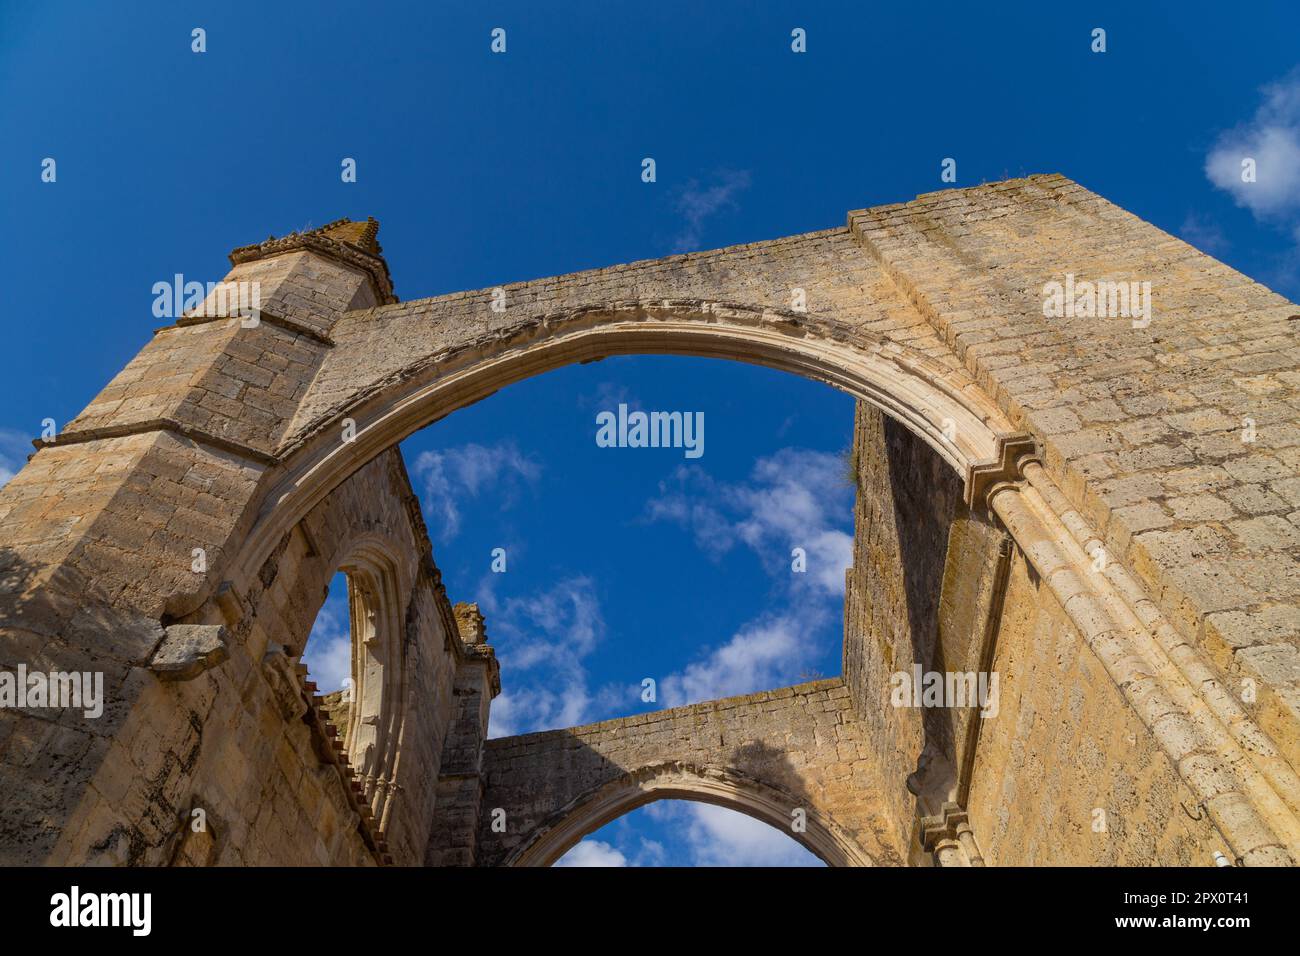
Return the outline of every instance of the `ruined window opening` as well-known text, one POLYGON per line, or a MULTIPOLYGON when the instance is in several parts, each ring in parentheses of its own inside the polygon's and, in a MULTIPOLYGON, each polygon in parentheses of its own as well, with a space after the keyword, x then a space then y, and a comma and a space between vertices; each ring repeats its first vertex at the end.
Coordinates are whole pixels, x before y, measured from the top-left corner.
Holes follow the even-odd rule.
POLYGON ((359 549, 338 568, 302 658, 311 675, 315 661, 324 678, 342 687, 322 687, 326 692, 326 707, 343 741, 348 762, 362 786, 374 816, 383 829, 393 809, 394 779, 405 710, 405 661, 402 590, 394 562, 381 548, 369 547, 359 549), (340 679, 340 641, 347 640, 346 677, 340 679), (341 601, 334 599, 341 584, 346 597, 341 601))

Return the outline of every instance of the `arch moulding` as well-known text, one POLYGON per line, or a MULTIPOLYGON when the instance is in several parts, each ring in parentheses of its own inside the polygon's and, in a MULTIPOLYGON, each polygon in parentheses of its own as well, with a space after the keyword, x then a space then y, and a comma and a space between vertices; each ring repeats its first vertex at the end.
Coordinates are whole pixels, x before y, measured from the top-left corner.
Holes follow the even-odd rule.
POLYGON ((252 575, 282 535, 317 503, 359 467, 418 430, 515 382, 568 365, 592 362, 613 355, 656 354, 722 358, 764 366, 822 382, 872 404, 913 431, 949 465, 964 482, 968 503, 979 506, 981 491, 994 480, 1015 474, 1016 460, 1034 447, 1031 439, 1012 430, 1003 414, 963 369, 953 369, 909 347, 819 315, 696 300, 667 300, 590 306, 536 318, 508 332, 492 334, 416 360, 397 373, 354 389, 347 399, 295 421, 278 454, 278 476, 269 487, 231 574, 252 575), (343 439, 345 425, 352 438, 343 439))
POLYGON ((789 835, 829 866, 875 866, 872 857, 845 831, 832 820, 786 792, 733 769, 669 762, 641 768, 585 793, 538 825, 527 840, 504 860, 504 866, 543 867, 554 864, 585 835, 640 807, 664 798, 709 803, 749 815, 789 835), (791 828, 793 806, 805 811, 806 830, 800 831, 791 828))

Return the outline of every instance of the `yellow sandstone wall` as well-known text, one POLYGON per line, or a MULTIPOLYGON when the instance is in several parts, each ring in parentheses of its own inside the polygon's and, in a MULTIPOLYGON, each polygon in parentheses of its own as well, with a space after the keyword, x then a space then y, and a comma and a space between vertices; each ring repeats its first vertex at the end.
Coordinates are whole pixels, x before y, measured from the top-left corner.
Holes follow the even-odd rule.
POLYGON ((1013 559, 993 666, 1000 676, 1000 711, 997 718, 982 720, 968 807, 972 823, 989 865, 1171 865, 1212 866, 1214 851, 1231 852, 1154 740, 1061 610, 1017 551, 1013 559))
POLYGON ((397 863, 421 864, 431 828, 441 748, 451 716, 451 684, 463 655, 451 610, 428 552, 428 541, 396 448, 364 467, 316 508, 271 556, 259 577, 260 588, 242 597, 243 616, 228 638, 229 658, 188 681, 161 680, 138 670, 140 700, 112 741, 88 794, 56 848, 52 863, 106 862, 158 865, 170 862, 231 865, 374 865, 377 821, 361 821, 369 811, 341 764, 316 696, 303 684, 305 669, 296 664, 331 578, 356 540, 378 531, 392 538, 408 568, 411 588, 401 597, 407 718, 401 737, 402 760, 384 830, 388 855, 397 863), (195 831, 193 810, 202 810, 207 830, 195 831))
POLYGON ((868 405, 858 405, 853 453, 859 482, 854 563, 847 576, 844 671, 857 711, 885 765, 881 783, 895 820, 938 813, 944 800, 956 800, 965 807, 987 865, 1129 864, 1212 865, 1215 850, 1231 853, 1171 764, 1019 550, 1011 546, 1003 585, 996 568, 1007 535, 985 518, 973 516, 957 497, 935 453, 868 405), (978 718, 973 711, 890 706, 890 675, 921 661, 924 671, 979 671, 988 652, 1000 685, 997 716, 978 718), (926 749, 930 752, 910 791, 904 784, 926 749), (1005 587, 999 611, 993 595, 1005 587))

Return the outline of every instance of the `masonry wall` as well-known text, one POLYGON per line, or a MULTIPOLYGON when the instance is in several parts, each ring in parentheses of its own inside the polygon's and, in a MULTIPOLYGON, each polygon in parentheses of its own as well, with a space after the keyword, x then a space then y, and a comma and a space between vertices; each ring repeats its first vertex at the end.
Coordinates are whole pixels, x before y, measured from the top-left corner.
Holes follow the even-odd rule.
POLYGON ((318 506, 275 552, 259 577, 259 588, 240 598, 244 614, 231 630, 228 659, 189 681, 162 681, 149 672, 137 672, 141 701, 112 741, 91 786, 91 798, 79 808, 53 855, 55 863, 111 862, 157 865, 173 861, 241 865, 372 865, 379 855, 369 841, 379 821, 362 827, 363 803, 330 736, 317 722, 317 701, 297 661, 335 570, 346 561, 355 543, 376 533, 388 537, 402 564, 404 632, 395 635, 407 692, 400 742, 402 757, 384 820, 388 849, 395 863, 420 864, 432 822, 440 752, 451 714, 451 682, 459 659, 447 633, 451 614, 428 553, 428 543, 396 448, 367 465, 318 506), (203 809, 212 834, 199 841, 185 825, 193 808, 203 809))
POLYGON ((447 615, 447 598, 431 562, 422 567, 406 616, 406 628, 403 639, 406 673, 405 720, 397 743, 399 756, 384 816, 380 822, 395 861, 401 865, 421 865, 437 811, 437 782, 454 711, 452 687, 463 658, 447 615))
POLYGON ((140 353, 52 443, 48 441, 0 492, 0 666, 103 673, 106 705, 103 717, 91 720, 71 711, 0 709, 0 789, 11 797, 0 803, 0 863, 26 865, 94 857, 109 861, 158 861, 174 828, 193 747, 192 693, 160 689, 145 664, 164 637, 163 620, 216 611, 212 601, 232 552, 238 549, 255 516, 250 507, 273 463, 269 453, 287 422, 286 409, 301 399, 328 344, 313 331, 332 322, 342 309, 376 302, 364 276, 353 268, 319 257, 291 256, 232 270, 228 280, 247 279, 246 270, 262 270, 263 322, 252 329, 230 319, 179 323, 157 332, 140 353), (131 783, 115 769, 130 753, 138 754, 131 783), (204 551, 206 571, 193 570, 195 548, 204 551))
MULTIPOLYGON (((883 766, 879 786, 900 829, 898 839, 908 842, 916 800, 906 785, 910 777, 918 790, 926 778, 943 782, 952 776, 941 765, 951 766, 952 736, 949 713, 890 706, 893 673, 910 672, 915 661, 926 670, 946 669, 938 639, 938 612, 950 529, 960 495, 960 482, 954 472, 917 438, 872 407, 860 402, 856 413, 852 463, 857 479, 853 565, 846 574, 844 649, 844 676, 858 715, 883 766)), ((936 813, 943 795, 929 810, 936 813)))
POLYGON ((602 307, 629 300, 738 303, 751 308, 789 310, 795 287, 808 292, 808 313, 833 316, 844 325, 883 335, 955 370, 960 366, 915 307, 899 296, 886 275, 846 229, 838 229, 519 282, 509 275, 500 277, 508 308, 498 313, 491 308, 493 289, 475 290, 393 304, 347 314, 330 330, 334 343, 284 439, 291 443, 320 425, 320 420, 382 384, 390 384, 411 376, 426 357, 456 350, 485 337, 504 338, 536 325, 541 316, 569 309, 602 307))
POLYGON ((483 757, 484 790, 478 840, 478 865, 498 865, 544 830, 560 812, 622 781, 633 790, 657 768, 690 768, 692 773, 732 771, 782 795, 782 819, 768 822, 787 826, 794 808, 814 809, 843 827, 878 864, 900 863, 904 850, 895 838, 898 827, 879 795, 878 753, 850 706, 848 688, 837 678, 766 692, 659 711, 574 728, 489 740, 483 757), (505 810, 506 831, 494 832, 492 810, 505 810))
MULTIPOLYGON (((973 512, 959 500, 949 529, 938 613, 938 646, 935 658, 947 671, 979 674, 993 671, 992 654, 996 645, 996 629, 1002 610, 1012 542, 1005 530, 987 513, 973 512)), ((983 723, 978 708, 968 707, 946 710, 938 724, 937 735, 943 757, 937 768, 945 773, 931 780, 933 796, 967 805, 971 767, 978 754, 979 731, 983 723)))
MULTIPOLYGON (((13 796, 0 802, 0 863, 27 866, 47 861, 57 842, 77 845, 76 857, 108 853, 109 859, 143 858, 145 849, 162 845, 177 820, 169 811, 157 824, 144 820, 150 792, 165 784, 178 802, 171 766, 181 766, 194 741, 186 701, 165 712, 174 719, 167 723, 151 701, 143 706, 153 717, 134 711, 135 700, 144 694, 156 699, 155 678, 142 667, 164 636, 161 621, 171 597, 195 592, 192 549, 225 540, 238 520, 225 503, 251 494, 263 467, 164 431, 44 449, 0 492, 0 515, 5 537, 0 552, 0 662, 4 667, 103 673, 106 707, 100 719, 85 719, 76 711, 0 709, 0 790, 13 796), (98 772, 135 751, 145 763, 132 771, 139 779, 90 786, 98 772), (131 820, 139 820, 143 832, 124 841, 137 850, 121 853, 93 848, 131 820), (115 820, 86 834, 73 822, 96 810, 77 811, 79 807, 102 807, 115 820)), ((217 559, 220 544, 213 544, 208 557, 217 559)), ((53 859, 72 859, 66 848, 53 859)))
POLYGON ((1011 421, 1041 442, 1047 474, 1104 539, 1109 557, 1131 568, 1172 624, 1222 670, 1226 688, 1270 736, 1293 767, 1300 766, 1300 348, 1300 306, 1061 176, 1036 177, 925 195, 911 202, 850 213, 850 229, 1011 421), (1153 314, 1145 326, 1126 316, 1046 318, 1043 311, 1045 284, 1075 280, 1150 282, 1153 314))
POLYGON ((978 721, 979 735, 967 807, 973 827, 988 865, 1145 865, 1212 866, 1216 850, 1232 859, 1233 854, 1108 674, 1017 550, 1013 557, 993 664, 1000 680, 998 716, 978 721))
POLYGON ((427 866, 468 866, 474 864, 477 852, 477 839, 483 789, 482 762, 491 701, 494 695, 492 685, 493 674, 486 662, 466 661, 458 670, 452 692, 452 718, 436 779, 436 812, 429 835, 424 861, 427 866))
POLYGON ((226 282, 258 283, 266 318, 251 326, 231 318, 181 319, 176 325, 158 330, 134 358, 62 432, 64 439, 172 420, 228 442, 271 453, 329 350, 326 334, 338 313, 375 305, 375 295, 359 271, 305 252, 296 252, 235 266, 226 282))
MULTIPOLYGON (((489 289, 395 304, 378 253, 353 231, 272 241, 230 273, 232 282, 258 272, 265 280, 262 325, 184 320, 158 334, 93 403, 0 491, 0 665, 104 672, 109 707, 99 721, 46 709, 0 712, 0 863, 23 864, 91 858, 155 861, 165 856, 169 832, 216 735, 204 734, 196 752, 190 713, 206 714, 205 680, 249 694, 254 715, 268 706, 236 658, 183 687, 160 688, 146 665, 170 623, 230 621, 234 648, 248 645, 250 616, 268 616, 245 655, 249 671, 266 668, 252 650, 302 636, 280 632, 303 614, 267 607, 246 539, 294 455, 313 435, 332 438, 340 417, 382 407, 411 382, 423 382, 456 356, 490 356, 493 341, 511 338, 522 354, 545 324, 593 325, 613 302, 657 302, 701 324, 717 317, 706 305, 731 302, 795 337, 824 337, 826 347, 850 350, 863 332, 911 368, 924 367, 926 383, 971 395, 997 434, 1023 428, 1041 444, 1046 476, 1103 540, 1113 567, 1128 568, 1141 585, 1140 603, 1184 641, 1219 672, 1196 677, 1196 691, 1247 737, 1279 800, 1294 802, 1294 787, 1271 752, 1273 743, 1293 768, 1300 758, 1300 308, 1060 176, 1038 176, 942 193, 850 214, 848 228, 504 286, 511 306, 499 316, 487 308, 489 289), (1135 327, 1126 318, 1057 320, 1042 315, 1042 288, 1066 277, 1152 282, 1155 314, 1149 326, 1135 327), (786 316, 793 287, 807 292, 807 317, 786 316), (111 776, 123 759, 136 761, 130 782, 111 776), (206 549, 208 571, 191 571, 194 548, 206 549), (1225 694, 1252 720, 1232 716, 1225 694)), ((855 701, 877 704, 880 675, 907 651, 975 646, 973 620, 947 634, 942 600, 929 646, 926 597, 883 571, 857 587, 857 618, 879 597, 881 612, 909 605, 905 627, 864 619, 845 669, 855 701)), ((945 731, 896 714, 881 719, 870 739, 897 747, 899 771, 945 731)), ((1294 814, 1261 809, 1294 846, 1294 814)), ((889 554, 884 519, 862 558, 889 554)), ((294 531, 283 543, 285 555, 310 552, 294 531)), ((988 554, 972 537, 972 561, 984 576, 988 554)), ((918 501, 917 529, 942 523, 918 501)), ((890 790, 895 818, 906 806, 902 791, 890 790)), ((750 344, 737 339, 732 358, 746 358, 750 344)), ((950 734, 959 756, 962 728, 950 734)))
POLYGON ((931 450, 869 406, 859 404, 855 425, 854 459, 858 481, 854 563, 847 576, 844 672, 858 715, 882 761, 881 791, 891 805, 891 816, 910 827, 913 816, 937 815, 946 801, 965 807, 985 861, 991 865, 1117 865, 1158 862, 1170 865, 1209 865, 1226 845, 1110 677, 1002 529, 966 508, 950 475, 931 450), (981 719, 976 709, 891 707, 891 674, 910 669, 915 661, 927 672, 995 672, 999 681, 996 715, 981 719))

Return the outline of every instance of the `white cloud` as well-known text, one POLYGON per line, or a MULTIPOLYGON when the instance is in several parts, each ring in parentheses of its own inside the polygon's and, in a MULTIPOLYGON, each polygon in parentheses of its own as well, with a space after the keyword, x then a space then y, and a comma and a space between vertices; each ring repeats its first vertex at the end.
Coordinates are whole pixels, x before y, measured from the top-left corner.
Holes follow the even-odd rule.
POLYGON ((690 529, 700 549, 719 560, 738 545, 750 548, 785 592, 791 608, 760 616, 680 671, 662 678, 658 695, 664 706, 671 707, 793 684, 806 679, 811 666, 825 651, 822 632, 844 590, 845 569, 852 563, 852 536, 836 524, 852 524, 853 488, 844 478, 845 466, 839 455, 788 447, 756 462, 748 481, 731 485, 716 481, 698 467, 681 466, 647 505, 648 520, 668 520, 690 529), (792 550, 797 547, 807 552, 807 571, 798 574, 792 570, 792 550))
POLYGON ((488 586, 479 592, 478 603, 489 620, 492 639, 502 666, 504 691, 494 700, 490 714, 489 737, 506 736, 538 730, 579 725, 605 715, 609 709, 627 701, 628 689, 612 687, 591 691, 584 662, 604 638, 606 629, 594 582, 584 575, 563 580, 543 591, 500 601, 488 586))
POLYGON ((647 839, 643 837, 640 841, 640 847, 631 865, 639 867, 648 867, 663 866, 666 859, 666 847, 658 841, 647 839))
POLYGON ((15 430, 0 427, 0 487, 2 487, 25 465, 27 456, 34 451, 31 441, 31 437, 15 430))
POLYGON ((666 676, 659 684, 659 697, 666 708, 790 685, 798 682, 809 662, 815 659, 821 647, 810 639, 827 617, 824 609, 802 608, 798 612, 766 617, 745 626, 725 644, 712 650, 702 660, 689 664, 683 671, 666 676))
POLYGON ((462 496, 478 497, 480 493, 494 492, 500 497, 502 509, 509 507, 517 497, 521 483, 535 484, 541 473, 541 466, 535 459, 520 452, 515 442, 509 441, 487 446, 474 443, 438 451, 424 451, 417 456, 411 468, 413 475, 422 482, 423 490, 421 497, 425 514, 438 537, 445 541, 455 537, 459 530, 461 518, 458 501, 462 496))
POLYGON ((825 597, 842 597, 845 571, 852 562, 852 535, 841 528, 852 525, 853 490, 843 477, 845 466, 839 455, 787 447, 756 463, 748 482, 732 485, 717 482, 697 467, 680 466, 669 482, 660 483, 660 496, 647 504, 648 519, 673 521, 691 529, 699 548, 719 558, 740 542, 753 550, 769 573, 796 589, 806 584, 825 597), (807 555, 807 572, 800 574, 792 572, 792 549, 802 547, 807 555))
POLYGON ((708 867, 750 867, 765 866, 788 867, 815 867, 824 865, 821 860, 797 842, 788 833, 740 812, 712 804, 675 800, 663 800, 649 805, 646 809, 655 808, 654 820, 679 834, 693 866, 708 867))
POLYGON ((510 652, 512 667, 529 668, 545 662, 555 663, 587 655, 603 636, 605 627, 593 580, 585 575, 561 580, 548 590, 520 597, 512 597, 501 603, 491 601, 495 632, 511 639, 510 652))
POLYGON ((341 689, 351 676, 351 639, 348 615, 346 589, 342 595, 331 596, 322 607, 314 623, 302 656, 302 661, 307 665, 310 677, 317 685, 320 693, 329 693, 341 689))
POLYGON ((587 394, 579 397, 579 407, 590 408, 600 411, 608 410, 615 411, 620 404, 628 405, 629 411, 644 410, 642 403, 635 397, 631 395, 629 388, 624 384, 608 381, 598 383, 593 393, 587 394))
POLYGON ((697 803, 690 805, 692 819, 686 835, 695 866, 822 866, 822 862, 788 835, 765 823, 741 813, 714 805, 697 803))
POLYGON ((587 686, 585 670, 577 666, 570 673, 556 672, 553 684, 547 684, 547 678, 518 681, 513 689, 505 690, 493 701, 490 713, 488 736, 492 738, 510 736, 543 730, 579 726, 592 720, 592 712, 595 701, 587 686))
MULTIPOLYGON (((1231 194, 1238 204, 1250 210, 1259 220, 1292 222, 1300 209, 1300 67, 1284 78, 1263 88, 1264 100, 1251 119, 1222 134, 1208 154, 1205 167, 1207 175, 1215 185, 1231 194), (1242 160, 1251 157, 1256 161, 1256 182, 1242 182, 1242 160)), ((1300 227, 1294 227, 1297 240, 1300 240, 1300 227)))
MULTIPOLYGON (((734 485, 715 482, 698 467, 682 467, 647 507, 650 520, 673 520, 690 529, 702 549, 715 556, 737 546, 752 548, 798 609, 762 615, 659 683, 659 702, 667 707, 787 685, 806 679, 809 665, 819 660, 826 649, 822 633, 843 590, 844 571, 852 559, 852 537, 835 526, 835 519, 851 526, 853 493, 838 455, 786 448, 757 462, 749 481, 734 485), (795 545, 808 551, 808 573, 792 573, 790 551, 795 545)), ((489 621, 506 688, 493 704, 488 736, 499 737, 585 723, 623 712, 639 699, 640 685, 590 686, 585 660, 604 640, 606 628, 593 580, 579 575, 532 594, 500 599, 501 575, 485 575, 476 599, 489 621)))
MULTIPOLYGON (((814 867, 825 865, 784 831, 737 811, 715 805, 667 798, 647 805, 641 811, 673 835, 674 858, 670 861, 668 848, 663 843, 626 830, 612 842, 588 837, 571 848, 555 865, 569 867, 657 867, 671 863, 702 867, 814 867), (628 847, 635 838, 635 850, 628 847)), ((610 830, 606 829, 599 834, 608 837, 610 830)), ((619 823, 630 820, 624 816, 619 823)))
POLYGON ((676 197, 676 208, 685 221, 682 231, 674 241, 672 250, 677 253, 693 251, 700 247, 702 234, 706 220, 723 209, 736 207, 738 194, 749 187, 751 180, 749 171, 722 170, 716 177, 716 181, 704 187, 697 180, 691 179, 676 197))
POLYGON ((560 867, 627 867, 628 863, 624 854, 610 844, 598 840, 584 839, 574 846, 553 865, 560 867))

